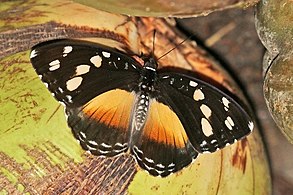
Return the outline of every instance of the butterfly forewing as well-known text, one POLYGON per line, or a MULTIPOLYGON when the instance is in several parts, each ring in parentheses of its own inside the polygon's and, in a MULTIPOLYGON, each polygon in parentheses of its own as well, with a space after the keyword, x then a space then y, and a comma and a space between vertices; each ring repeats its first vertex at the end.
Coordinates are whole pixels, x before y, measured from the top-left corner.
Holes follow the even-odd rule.
POLYGON ((207 83, 203 81, 187 75, 186 73, 184 74, 173 72, 161 73, 157 86, 157 89, 161 91, 159 100, 168 105, 175 111, 183 125, 187 135, 194 148, 199 152, 213 152, 235 142, 249 134, 252 130, 253 126, 250 118, 246 111, 234 100, 227 94, 207 83))
POLYGON ((83 41, 73 40, 53 40, 34 46, 31 53, 31 62, 42 80, 47 86, 56 99, 66 105, 66 113, 68 117, 68 124, 72 129, 73 133, 84 149, 88 150, 95 154, 101 155, 112 156, 120 153, 128 149, 128 144, 130 135, 129 130, 130 113, 134 102, 134 93, 132 92, 138 84, 141 69, 140 65, 131 58, 111 48, 101 45, 83 41))
POLYGON ((48 84, 48 89, 52 92, 57 100, 62 102, 69 106, 79 107, 83 105, 96 96, 109 90, 117 88, 122 88, 129 91, 133 90, 132 88, 137 85, 137 82, 140 76, 139 73, 141 68, 140 65, 129 57, 111 48, 101 45, 83 41, 62 39, 42 43, 33 47, 31 54, 31 62, 44 83, 48 84))

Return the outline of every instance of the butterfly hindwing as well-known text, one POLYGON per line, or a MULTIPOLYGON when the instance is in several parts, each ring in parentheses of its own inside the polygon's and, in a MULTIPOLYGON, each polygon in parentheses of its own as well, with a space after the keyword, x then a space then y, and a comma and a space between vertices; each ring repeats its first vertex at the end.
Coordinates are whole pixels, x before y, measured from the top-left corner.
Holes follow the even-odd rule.
POLYGON ((160 92, 159 100, 168 105, 175 111, 182 123, 189 139, 194 148, 199 152, 213 152, 235 142, 249 134, 252 131, 253 125, 250 118, 245 110, 234 100, 230 96, 209 84, 203 81, 187 75, 176 72, 161 73, 157 86, 157 87, 160 92))
POLYGON ((72 128, 74 134, 84 149, 89 151, 93 154, 98 155, 113 156, 123 152, 127 151, 130 135, 129 126, 131 119, 131 113, 134 101, 135 94, 121 89, 114 89, 99 95, 80 108, 67 108, 66 112, 68 116, 68 123, 72 128))
POLYGON ((198 153, 194 150, 184 129, 178 117, 168 106, 158 102, 154 99, 151 99, 148 114, 145 124, 141 130, 136 133, 134 129, 133 142, 131 147, 131 151, 134 155, 140 166, 145 169, 153 175, 158 176, 166 176, 179 170, 191 163, 193 159, 197 158, 198 153))
POLYGON ((141 67, 133 59, 114 49, 106 46, 84 41, 61 39, 42 43, 32 48, 31 56, 31 61, 36 71, 39 75, 44 83, 46 83, 48 88, 54 95, 57 100, 62 102, 68 106, 78 107, 83 105, 96 96, 109 90, 117 88, 124 88, 130 91, 136 85, 141 67))

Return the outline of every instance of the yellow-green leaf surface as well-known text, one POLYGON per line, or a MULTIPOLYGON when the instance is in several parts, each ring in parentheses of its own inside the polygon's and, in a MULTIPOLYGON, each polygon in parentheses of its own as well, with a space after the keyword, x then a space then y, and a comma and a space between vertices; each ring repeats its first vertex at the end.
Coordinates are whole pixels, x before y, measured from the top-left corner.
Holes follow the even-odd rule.
MULTIPOLYGON (((154 177, 139 168, 133 158, 128 154, 110 158, 98 157, 85 153, 76 141, 67 125, 63 107, 52 96, 40 80, 29 61, 29 49, 34 43, 49 39, 60 37, 87 37, 89 32, 101 38, 107 38, 137 53, 140 49, 145 53, 149 52, 152 47, 152 30, 157 29, 156 44, 156 55, 160 55, 181 42, 182 38, 174 32, 174 28, 164 20, 148 18, 132 18, 103 12, 78 4, 67 1, 55 1, 14 1, 1 4, 0 12, 9 13, 1 17, 0 35, 4 37, 2 55, 6 56, 0 60, 0 139, 0 193, 9 194, 144 194, 270 194, 271 188, 269 168, 262 141, 257 129, 246 139, 213 154, 206 154, 202 155, 188 167, 177 173, 165 178, 154 177), (17 35, 12 39, 11 34, 20 32, 21 40, 17 35), (7 21, 19 17, 13 23, 7 21)), ((160 66, 173 64, 178 67, 194 70, 212 78, 216 81, 242 97, 240 91, 220 64, 209 58, 206 52, 188 41, 160 61, 160 66)))

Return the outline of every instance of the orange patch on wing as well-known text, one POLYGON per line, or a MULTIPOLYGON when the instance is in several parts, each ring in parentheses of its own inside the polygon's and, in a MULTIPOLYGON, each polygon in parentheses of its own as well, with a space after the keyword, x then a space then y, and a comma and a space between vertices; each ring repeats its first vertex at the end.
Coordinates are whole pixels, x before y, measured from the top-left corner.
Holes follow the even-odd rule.
POLYGON ((110 127, 128 129, 129 126, 131 113, 135 97, 134 94, 120 89, 116 89, 104 93, 98 96, 93 99, 82 108, 84 114, 93 119, 110 127))
POLYGON ((180 121, 176 114, 167 106, 161 103, 154 101, 153 101, 150 106, 148 117, 148 118, 144 127, 143 131, 143 135, 149 138, 154 141, 164 144, 171 145, 178 148, 184 148, 188 139, 188 138, 183 126, 180 121))

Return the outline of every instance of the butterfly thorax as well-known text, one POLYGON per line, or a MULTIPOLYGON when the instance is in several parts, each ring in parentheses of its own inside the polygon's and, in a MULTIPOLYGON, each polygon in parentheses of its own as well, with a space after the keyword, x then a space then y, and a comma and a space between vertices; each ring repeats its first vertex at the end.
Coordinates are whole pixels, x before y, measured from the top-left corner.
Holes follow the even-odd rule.
POLYGON ((141 73, 141 79, 139 85, 140 90, 143 91, 152 91, 153 89, 153 85, 156 79, 157 75, 157 64, 154 58, 150 57, 145 60, 144 66, 141 73))
POLYGON ((135 105, 134 114, 134 129, 140 131, 144 125, 147 115, 150 102, 150 93, 155 90, 154 89, 154 83, 156 79, 157 75, 157 70, 156 72, 157 67, 157 63, 155 62, 154 58, 151 57, 144 60, 144 66, 141 73, 141 76, 139 84, 139 91, 138 91, 135 105))

